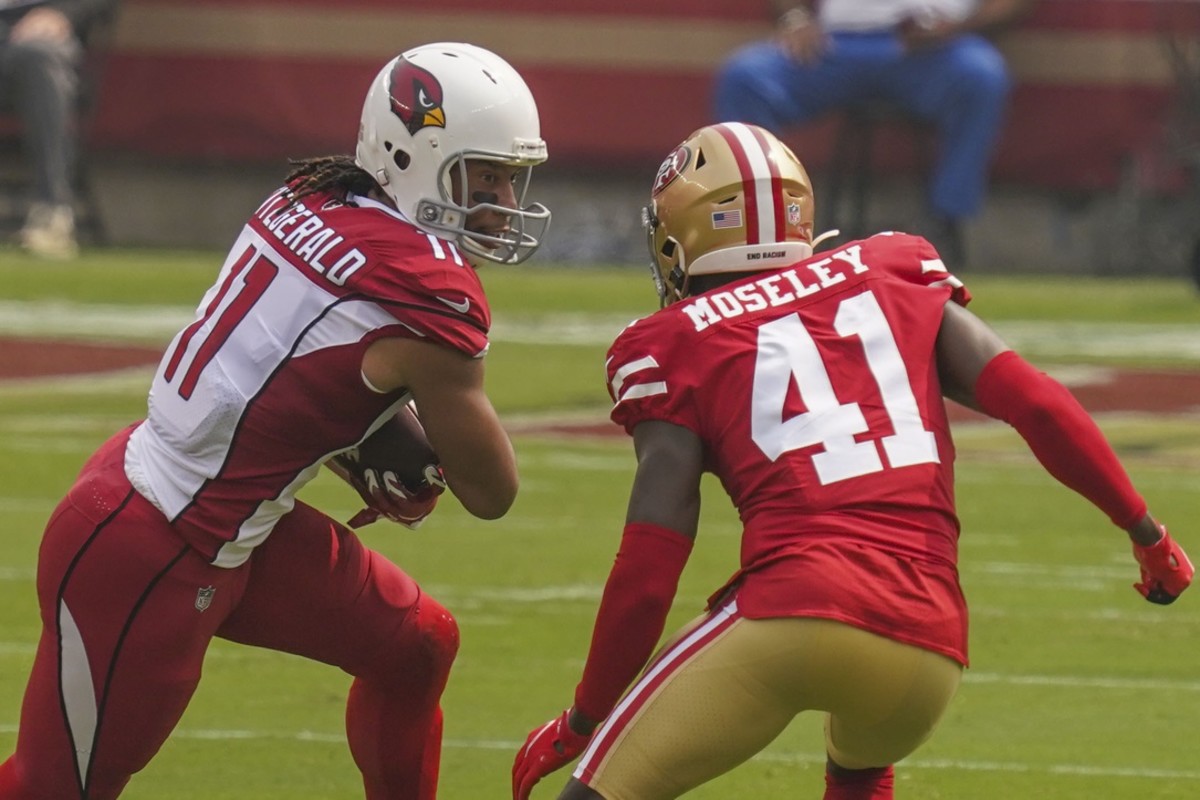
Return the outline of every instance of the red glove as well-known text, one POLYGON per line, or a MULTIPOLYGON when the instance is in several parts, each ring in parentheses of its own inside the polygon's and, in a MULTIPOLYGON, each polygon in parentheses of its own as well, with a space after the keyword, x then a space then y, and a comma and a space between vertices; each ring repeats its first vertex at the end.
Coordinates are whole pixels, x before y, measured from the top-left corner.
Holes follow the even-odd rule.
POLYGON ((424 480, 417 486, 407 486, 401 482, 395 472, 361 467, 345 456, 339 456, 327 462, 331 469, 345 480, 356 490, 367 506, 352 517, 347 523, 350 528, 359 528, 376 521, 382 517, 415 530, 434 509, 440 496, 445 489, 446 483, 440 467, 432 464, 426 467, 424 480))
POLYGON ((534 785, 542 778, 572 761, 582 753, 591 737, 572 732, 567 722, 569 713, 569 710, 530 733, 514 761, 512 777, 513 800, 527 800, 534 785))
POLYGON ((1171 537, 1161 525, 1163 536, 1157 543, 1146 547, 1133 543, 1133 553, 1140 566, 1142 581, 1133 585, 1135 589, 1151 602, 1164 605, 1170 604, 1189 586, 1195 573, 1195 568, 1183 550, 1171 537))

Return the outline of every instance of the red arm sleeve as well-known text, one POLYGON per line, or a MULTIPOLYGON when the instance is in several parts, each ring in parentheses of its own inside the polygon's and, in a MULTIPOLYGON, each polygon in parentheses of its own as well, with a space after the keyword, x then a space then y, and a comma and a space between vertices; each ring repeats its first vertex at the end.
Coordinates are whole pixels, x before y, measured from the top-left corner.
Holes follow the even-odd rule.
POLYGON ((582 678, 575 692, 575 708, 590 720, 599 721, 605 718, 650 657, 662 634, 681 574, 691 552, 693 541, 677 531, 649 523, 629 523, 625 527, 617 557, 604 589, 582 678))
POLYGON ((1109 516, 1115 525, 1126 530, 1139 521, 1147 511, 1146 503, 1135 489, 1113 450, 1095 423, 1070 392, 1061 384, 1035 368, 1013 351, 1007 351, 993 358, 983 369, 975 385, 975 399, 986 413, 1013 426, 1025 440, 1038 460, 1052 476, 1087 499, 1109 516))

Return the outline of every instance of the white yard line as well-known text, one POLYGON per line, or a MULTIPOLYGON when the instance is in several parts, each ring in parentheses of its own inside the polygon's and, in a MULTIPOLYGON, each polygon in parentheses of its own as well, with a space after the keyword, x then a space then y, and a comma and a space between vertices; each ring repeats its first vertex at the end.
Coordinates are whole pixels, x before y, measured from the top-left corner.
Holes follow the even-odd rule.
POLYGON ((107 372, 62 376, 49 376, 32 378, 0 380, 0 396, 15 397, 43 395, 49 390, 60 395, 122 395, 148 389, 154 374, 154 366, 119 369, 107 372))
POLYGON ((84 304, 60 301, 0 301, 0 335, 36 336, 70 338, 84 338, 91 342, 135 339, 167 341, 193 318, 194 309, 180 306, 135 306, 111 304, 84 304))
MULTIPOLYGON (((1152 324, 1107 322, 1010 321, 994 323, 994 328, 1014 346, 1028 355, 1044 357, 1157 356, 1200 363, 1200 326, 1188 324, 1152 324)), ((137 306, 110 304, 86 304, 58 301, 23 301, 0 300, 0 335, 84 338, 90 341, 119 340, 154 340, 164 343, 194 318, 194 307, 161 305, 137 306)), ((495 314, 492 335, 493 341, 529 344, 606 346, 633 318, 625 313, 566 312, 510 316, 501 311, 495 314)))
MULTIPOLYGON (((1158 780, 1200 780, 1200 770, 1088 764, 1037 764, 1015 761, 980 761, 965 759, 933 759, 911 758, 901 762, 903 769, 1010 773, 1045 774, 1069 776, 1127 778, 1158 780)), ((183 740, 283 740, 344 746, 345 734, 308 731, 272 731, 237 729, 224 730, 208 729, 179 729, 172 734, 172 738, 183 740)), ((500 750, 514 752, 522 745, 516 740, 470 739, 447 739, 442 745, 448 748, 474 750, 500 750)), ((759 754, 751 760, 773 763, 816 765, 825 763, 824 755, 809 753, 786 753, 768 752, 759 754)), ((17 729, 15 725, 0 725, 0 734, 14 735, 17 729)))
POLYGON ((1120 678, 1100 676, 1009 675, 998 673, 978 672, 968 669, 964 674, 964 682, 968 684, 1000 684, 1014 686, 1029 686, 1077 689, 1107 689, 1118 690, 1182 692, 1200 692, 1200 681, 1182 681, 1163 679, 1120 678))

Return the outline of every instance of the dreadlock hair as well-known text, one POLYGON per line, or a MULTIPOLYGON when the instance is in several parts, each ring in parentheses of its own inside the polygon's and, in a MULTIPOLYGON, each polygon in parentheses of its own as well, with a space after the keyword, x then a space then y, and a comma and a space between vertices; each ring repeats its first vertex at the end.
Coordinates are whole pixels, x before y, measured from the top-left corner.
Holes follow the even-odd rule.
POLYGON ((334 155, 303 159, 289 160, 292 170, 284 180, 292 189, 292 202, 296 202, 308 195, 321 192, 330 191, 344 200, 348 192, 364 196, 380 186, 371 175, 356 164, 353 156, 345 155, 334 155))

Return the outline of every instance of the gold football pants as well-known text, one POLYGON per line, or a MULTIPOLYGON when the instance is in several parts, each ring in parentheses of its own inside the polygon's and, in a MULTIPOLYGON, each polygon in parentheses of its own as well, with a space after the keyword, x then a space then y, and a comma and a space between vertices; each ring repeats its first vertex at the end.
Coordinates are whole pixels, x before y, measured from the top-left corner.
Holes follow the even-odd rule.
POLYGON ((929 737, 960 684, 962 666, 948 657, 830 620, 811 618, 745 619, 732 601, 687 625, 666 644, 593 738, 573 775, 610 800, 669 800, 747 761, 778 736, 798 713, 808 710, 824 711, 827 752, 839 766, 855 769, 886 766, 908 755, 929 737))

